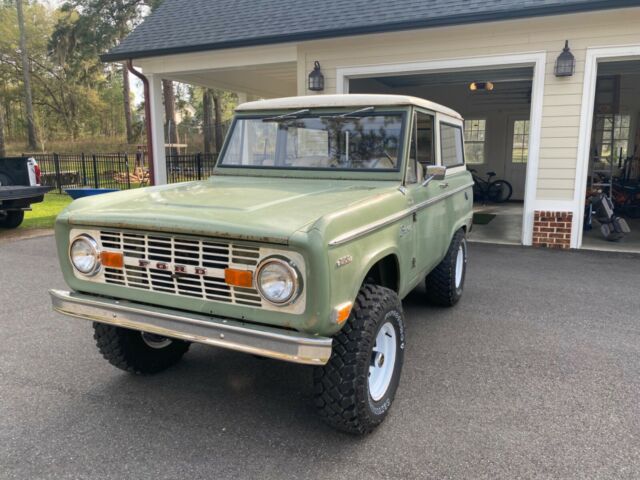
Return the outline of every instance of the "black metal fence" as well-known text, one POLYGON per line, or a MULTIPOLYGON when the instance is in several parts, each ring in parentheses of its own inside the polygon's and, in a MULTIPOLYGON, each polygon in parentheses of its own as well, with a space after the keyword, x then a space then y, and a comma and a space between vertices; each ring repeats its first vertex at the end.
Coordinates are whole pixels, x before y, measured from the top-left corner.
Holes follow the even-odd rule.
POLYGON ((194 154, 172 155, 166 156, 167 164, 167 179, 168 183, 172 183, 195 180, 200 180, 213 174, 213 170, 216 162, 216 154, 209 154, 198 153, 194 154))
MULTIPOLYGON (((149 185, 149 170, 146 156, 141 151, 133 154, 120 153, 110 154, 60 154, 56 153, 38 154, 23 154, 24 157, 32 157, 36 159, 42 172, 41 183, 47 186, 53 186, 61 193, 68 188, 79 188, 83 187, 125 189, 135 188, 149 185)), ((213 173, 217 155, 197 153, 194 154, 167 155, 167 182, 172 183, 204 179, 213 173)))

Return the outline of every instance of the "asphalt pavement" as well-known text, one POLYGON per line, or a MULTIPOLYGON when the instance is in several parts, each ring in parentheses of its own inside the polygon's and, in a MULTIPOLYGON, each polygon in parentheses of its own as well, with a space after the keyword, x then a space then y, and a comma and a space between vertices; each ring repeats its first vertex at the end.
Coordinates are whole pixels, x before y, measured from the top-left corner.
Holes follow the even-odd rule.
POLYGON ((312 401, 311 368, 195 345, 178 366, 153 377, 136 377, 112 368, 95 350, 90 323, 53 314, 46 290, 65 287, 58 269, 52 236, 0 244, 0 479, 15 479, 347 479, 640 478, 640 256, 592 252, 564 252, 472 243, 465 295, 453 310, 424 306, 419 289, 405 300, 407 347, 403 375, 394 406, 384 425, 362 439, 334 432, 316 417, 312 401))

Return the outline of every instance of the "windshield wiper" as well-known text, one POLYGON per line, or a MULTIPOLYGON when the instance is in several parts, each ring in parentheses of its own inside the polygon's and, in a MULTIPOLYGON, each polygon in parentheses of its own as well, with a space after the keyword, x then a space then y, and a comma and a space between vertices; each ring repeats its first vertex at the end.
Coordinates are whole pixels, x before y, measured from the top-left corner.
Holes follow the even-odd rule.
POLYGON ((283 120, 289 119, 293 119, 297 118, 310 112, 310 110, 308 109, 304 109, 298 111, 292 112, 277 116, 263 118, 262 120, 263 122, 283 120))
POLYGON ((374 106, 371 106, 363 108, 357 110, 337 115, 332 115, 322 116, 319 118, 323 118, 338 119, 336 118, 345 119, 350 119, 359 118, 354 115, 368 112, 376 110, 374 106))

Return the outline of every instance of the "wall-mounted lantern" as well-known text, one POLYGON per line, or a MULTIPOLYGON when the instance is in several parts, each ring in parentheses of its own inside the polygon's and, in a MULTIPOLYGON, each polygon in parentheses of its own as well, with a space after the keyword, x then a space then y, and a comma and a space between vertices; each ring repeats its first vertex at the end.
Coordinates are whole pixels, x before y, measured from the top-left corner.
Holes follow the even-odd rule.
POLYGON ((324 90, 324 76, 321 71, 320 63, 317 61, 314 62, 314 67, 313 71, 309 74, 308 79, 308 89, 311 91, 320 91, 324 90))
POLYGON ((575 72, 575 57, 571 52, 569 47, 568 40, 565 42, 565 46, 563 50, 556 60, 555 68, 554 72, 556 77, 568 77, 572 76, 575 72))

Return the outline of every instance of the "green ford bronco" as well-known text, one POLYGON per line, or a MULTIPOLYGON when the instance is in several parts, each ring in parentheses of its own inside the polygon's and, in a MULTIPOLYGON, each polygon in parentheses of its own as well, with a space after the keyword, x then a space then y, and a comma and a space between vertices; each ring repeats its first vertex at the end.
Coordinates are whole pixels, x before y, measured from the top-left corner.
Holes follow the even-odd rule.
POLYGON ((178 362, 193 342, 314 366, 315 400, 321 416, 336 429, 358 434, 369 432, 382 422, 392 404, 400 379, 406 340, 401 300, 419 284, 426 283, 425 301, 442 306, 453 306, 462 295, 467 257, 466 234, 472 225, 472 180, 464 165, 463 120, 455 111, 421 99, 387 95, 321 95, 250 102, 239 106, 212 177, 207 180, 118 192, 76 200, 58 217, 55 229, 61 268, 71 291, 50 291, 56 311, 92 321, 98 348, 107 360, 120 369, 137 374, 157 373, 178 362))

